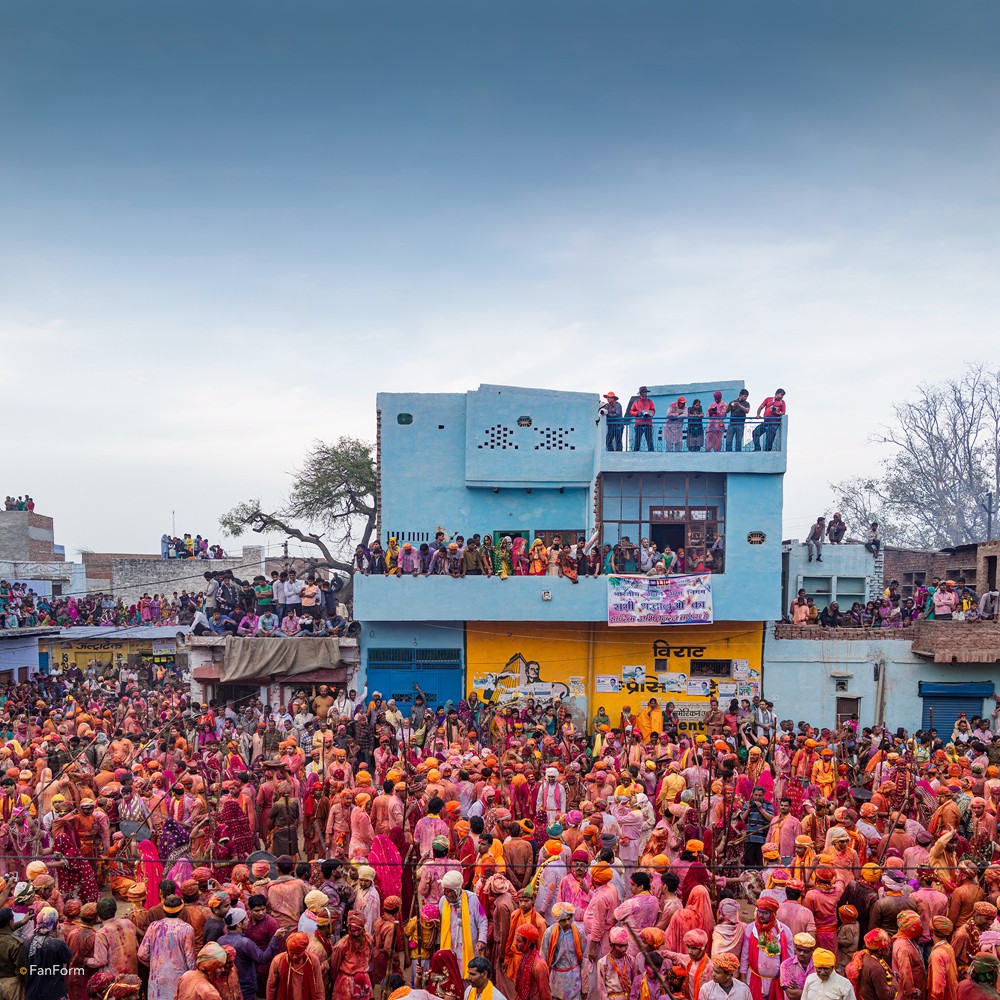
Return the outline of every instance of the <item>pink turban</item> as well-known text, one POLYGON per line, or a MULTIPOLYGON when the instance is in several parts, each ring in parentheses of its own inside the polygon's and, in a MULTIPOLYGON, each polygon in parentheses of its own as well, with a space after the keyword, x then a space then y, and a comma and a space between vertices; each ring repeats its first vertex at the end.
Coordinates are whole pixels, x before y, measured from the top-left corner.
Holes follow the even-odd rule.
POLYGON ((683 943, 684 947, 696 947, 704 949, 708 944, 709 938, 705 931, 696 928, 685 933, 683 937, 683 943))

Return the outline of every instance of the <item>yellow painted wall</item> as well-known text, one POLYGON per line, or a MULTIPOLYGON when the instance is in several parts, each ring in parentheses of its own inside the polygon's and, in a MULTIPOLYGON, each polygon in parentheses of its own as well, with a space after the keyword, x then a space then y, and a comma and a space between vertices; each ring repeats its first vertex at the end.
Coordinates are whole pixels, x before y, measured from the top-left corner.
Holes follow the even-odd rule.
POLYGON ((530 696, 543 703, 555 697, 569 702, 579 725, 602 705, 615 722, 624 705, 636 712, 653 696, 662 704, 673 701, 683 721, 698 722, 708 707, 709 694, 717 694, 724 709, 730 697, 748 697, 762 691, 762 623, 713 624, 708 626, 622 629, 600 624, 469 623, 466 630, 467 688, 494 702, 522 701, 530 696), (733 677, 698 677, 697 673, 709 673, 712 660, 734 661, 733 677))

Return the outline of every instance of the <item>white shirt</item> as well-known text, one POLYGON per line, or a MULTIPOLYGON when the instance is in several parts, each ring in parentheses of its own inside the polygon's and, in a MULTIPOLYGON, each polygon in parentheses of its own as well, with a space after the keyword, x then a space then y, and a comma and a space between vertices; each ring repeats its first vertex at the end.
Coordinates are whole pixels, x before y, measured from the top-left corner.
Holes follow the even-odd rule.
MULTIPOLYGON (((505 996, 497 987, 494 982, 492 995, 494 1000, 508 1000, 505 996)), ((423 991, 413 990, 409 995, 407 1000, 418 1000, 417 994, 423 991)), ((467 986, 464 994, 465 1000, 469 1000, 473 987, 467 986)))
POLYGON ((738 979, 734 979, 729 992, 713 980, 702 985, 699 992, 698 1000, 749 1000, 752 996, 749 987, 738 979))
POLYGON ((855 992, 849 980, 834 971, 825 983, 814 972, 805 979, 801 1000, 856 1000, 855 992))
POLYGON ((283 586, 284 598, 284 603, 289 604, 297 604, 301 602, 301 595, 305 585, 300 580, 286 582, 283 586))

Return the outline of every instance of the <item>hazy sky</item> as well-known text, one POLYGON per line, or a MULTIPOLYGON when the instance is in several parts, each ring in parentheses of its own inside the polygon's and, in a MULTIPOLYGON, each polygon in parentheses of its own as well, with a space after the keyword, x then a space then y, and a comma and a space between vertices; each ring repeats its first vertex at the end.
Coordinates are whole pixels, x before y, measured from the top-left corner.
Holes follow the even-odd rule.
POLYGON ((1000 6, 989 2, 683 2, 672 0, 261 2, 3 1, 0 34, 0 384, 7 425, 2 492, 31 492, 71 554, 80 548, 154 552, 176 509, 178 529, 218 536, 217 516, 245 496, 276 500, 310 440, 348 434, 373 438, 377 390, 466 390, 484 381, 630 394, 638 384, 745 378, 755 403, 780 384, 787 388, 792 445, 785 492, 785 535, 799 535, 831 502, 826 482, 878 467, 869 432, 917 382, 958 372, 966 359, 997 360, 1000 6))

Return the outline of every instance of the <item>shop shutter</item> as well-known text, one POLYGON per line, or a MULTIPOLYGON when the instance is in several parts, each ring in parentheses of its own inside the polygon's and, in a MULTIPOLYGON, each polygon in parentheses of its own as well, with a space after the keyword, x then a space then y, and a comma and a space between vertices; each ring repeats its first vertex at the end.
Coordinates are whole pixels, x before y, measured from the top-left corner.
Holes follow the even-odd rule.
POLYGON ((917 690, 922 700, 922 729, 931 729, 931 710, 933 710, 933 727, 944 742, 948 742, 959 715, 963 713, 969 716, 982 714, 984 709, 984 699, 993 696, 994 686, 993 682, 968 683, 925 682, 921 681, 917 690))
POLYGON ((367 686, 369 693, 378 690, 385 700, 394 699, 399 709, 408 715, 415 695, 413 684, 417 683, 426 696, 428 708, 434 708, 450 699, 456 703, 463 697, 463 676, 462 651, 458 649, 405 648, 371 648, 367 654, 367 686))

